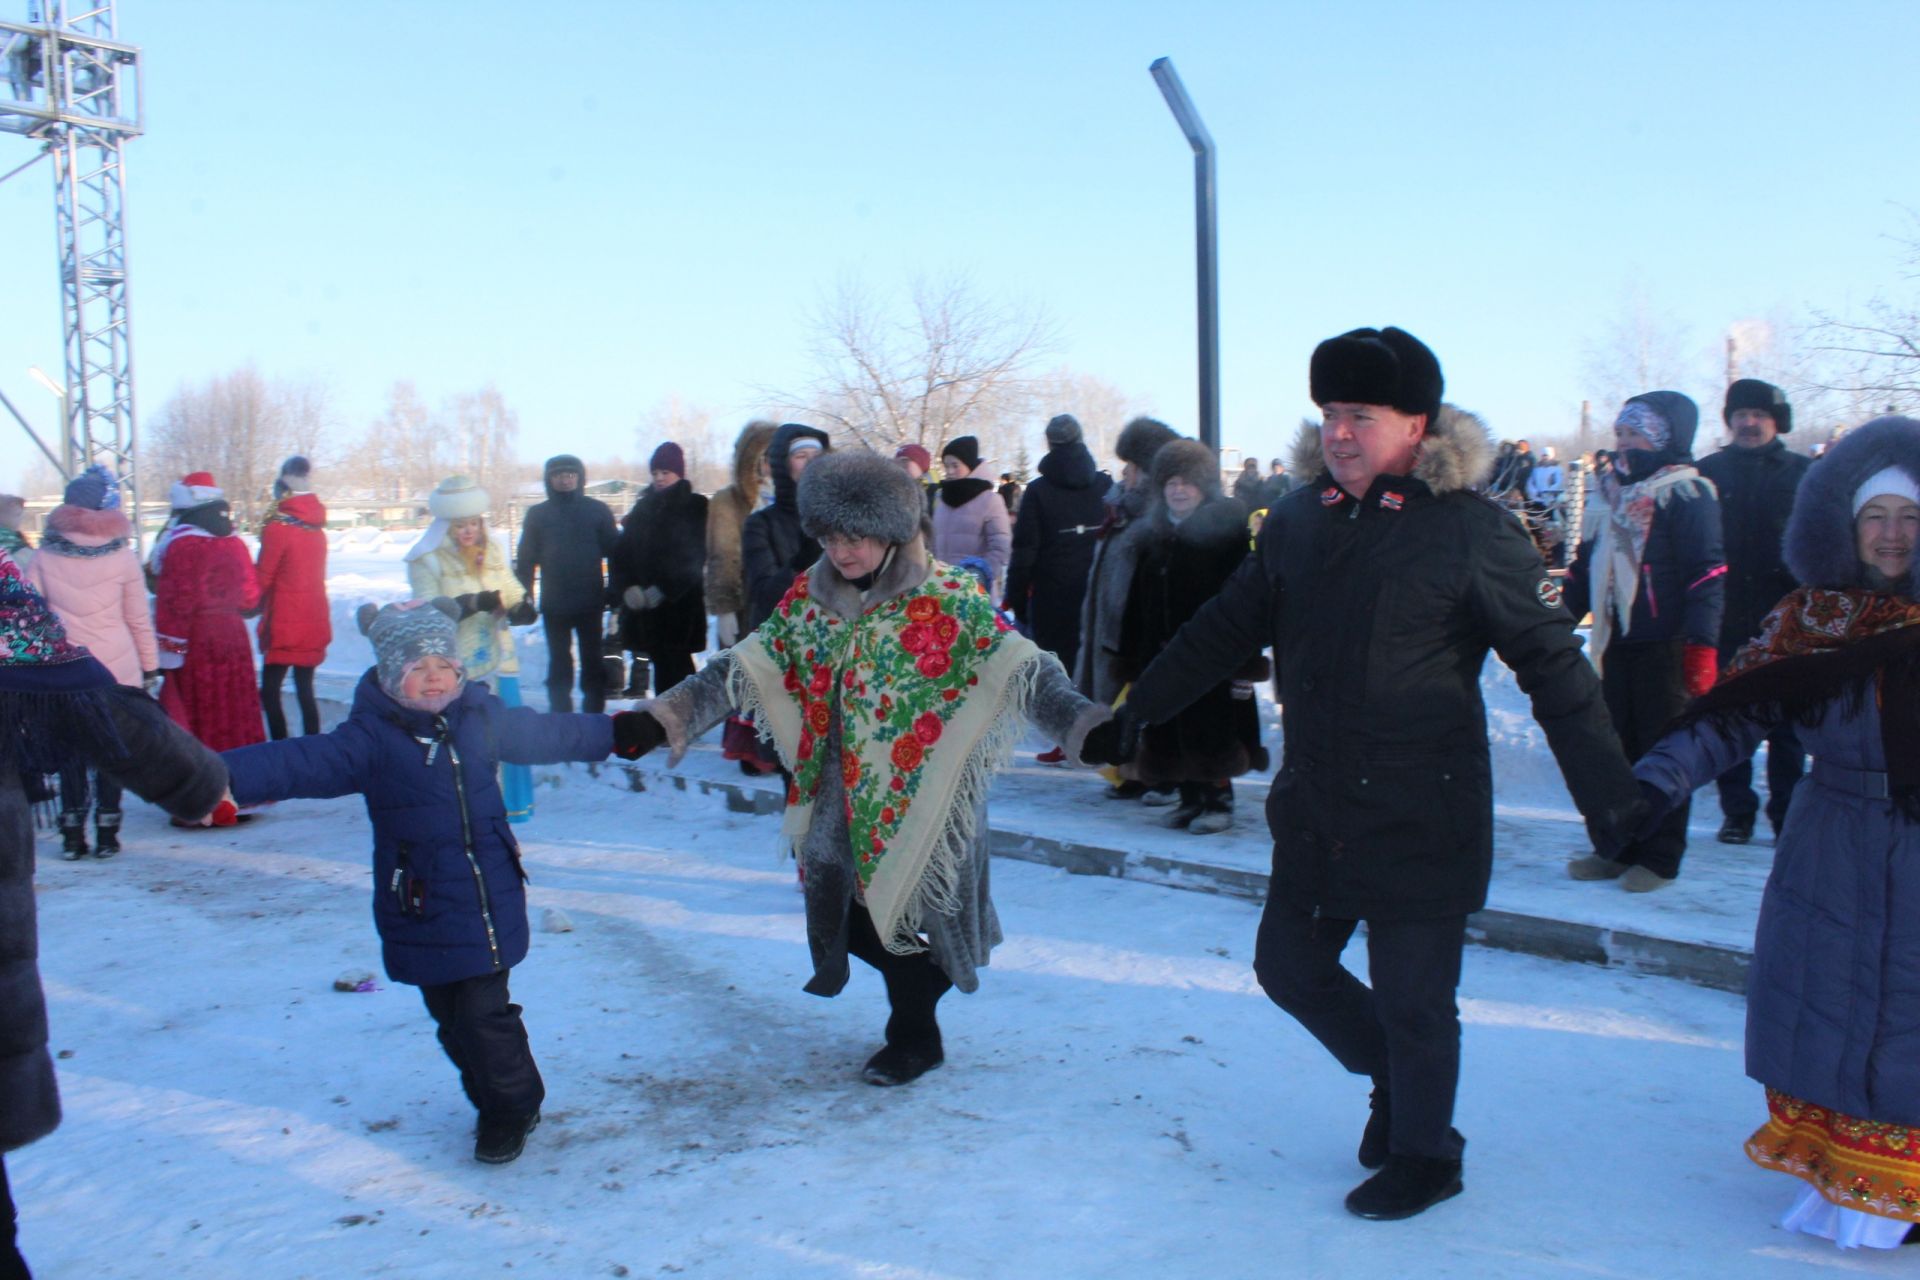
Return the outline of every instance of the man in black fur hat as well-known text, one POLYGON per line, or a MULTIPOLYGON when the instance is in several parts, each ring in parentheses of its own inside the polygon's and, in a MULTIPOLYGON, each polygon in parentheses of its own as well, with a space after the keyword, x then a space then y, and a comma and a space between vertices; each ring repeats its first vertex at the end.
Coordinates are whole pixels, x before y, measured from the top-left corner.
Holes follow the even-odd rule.
MULTIPOLYGON (((1781 388, 1757 379, 1739 379, 1728 387, 1722 416, 1732 436, 1729 445, 1700 461, 1697 469, 1715 484, 1719 498, 1727 572, 1717 658, 1723 667, 1743 645, 1757 634, 1761 622, 1780 599, 1799 585, 1784 561, 1783 540, 1789 514, 1811 459, 1789 449, 1781 437, 1792 431, 1792 407, 1781 388)), ((1789 717, 1767 738, 1768 820, 1777 837, 1794 788, 1805 771, 1805 755, 1789 717)), ((1722 843, 1746 844, 1752 837, 1760 804, 1752 785, 1753 765, 1745 758, 1717 780, 1723 820, 1718 836, 1722 843)))
POLYGON ((1491 868, 1492 784, 1480 673, 1489 648, 1514 668, 1581 811, 1606 849, 1631 830, 1639 796, 1558 589, 1519 522, 1474 491, 1490 471, 1493 447, 1479 419, 1443 404, 1440 364, 1416 337, 1394 328, 1355 330, 1319 344, 1311 361, 1311 390, 1325 417, 1296 440, 1294 471, 1314 481, 1274 504, 1252 554, 1136 680, 1122 714, 1162 724, 1270 643, 1281 675, 1285 758, 1267 801, 1274 865, 1253 964, 1262 988, 1350 1071, 1373 1079, 1372 1111, 1357 1156, 1375 1174, 1346 1197, 1349 1211, 1369 1219, 1407 1218, 1461 1191, 1464 1140, 1452 1126, 1461 1042, 1455 998, 1468 914, 1484 907, 1491 868), (1367 921, 1371 988, 1339 963, 1359 920, 1367 921))

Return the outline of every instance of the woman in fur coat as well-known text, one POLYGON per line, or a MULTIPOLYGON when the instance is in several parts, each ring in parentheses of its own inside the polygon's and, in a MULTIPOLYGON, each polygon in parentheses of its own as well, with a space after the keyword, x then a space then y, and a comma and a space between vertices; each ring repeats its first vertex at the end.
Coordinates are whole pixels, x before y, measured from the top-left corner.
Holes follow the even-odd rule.
MULTIPOLYGON (((1129 682, 1145 669, 1200 607, 1215 596, 1248 552, 1247 510, 1240 501, 1223 493, 1215 453, 1199 441, 1175 440, 1158 449, 1151 468, 1152 508, 1140 531, 1135 572, 1126 596, 1120 649, 1123 674, 1129 682)), ((1265 669, 1249 669, 1236 679, 1223 681, 1175 717, 1144 730, 1137 759, 1124 772, 1151 787, 1176 786, 1179 801, 1165 824, 1203 835, 1229 829, 1233 815, 1232 778, 1267 764, 1260 745, 1257 707, 1250 681, 1265 678, 1265 669)))
POLYGON ((258 608, 261 593, 251 554, 233 530, 228 503, 208 472, 195 472, 172 486, 173 523, 157 542, 148 566, 155 583, 154 619, 159 643, 159 665, 166 674, 159 701, 173 719, 214 751, 265 741, 260 697, 254 673, 252 644, 243 618, 258 608))
MULTIPOLYGON (((509 625, 510 615, 519 610, 527 623, 533 621, 523 585, 515 575, 505 541, 486 527, 491 497, 471 476, 455 475, 442 480, 428 498, 433 523, 406 555, 410 591, 414 599, 451 598, 460 608, 457 636, 461 664, 466 680, 489 682, 494 692, 509 709, 521 706, 517 656, 509 625)), ((524 823, 532 817, 534 801, 531 774, 528 765, 502 762, 500 781, 510 823, 524 823)))
POLYGON ((1785 564, 1803 585, 1781 600, 1721 678, 1634 766, 1651 807, 1642 840, 1694 791, 1749 754, 1781 719, 1793 719, 1815 765, 1792 794, 1761 905, 1749 981, 1745 1071, 1765 1087, 1768 1119, 1745 1144, 1752 1161, 1806 1183, 1779 1224, 1850 1245, 1897 1246, 1920 1221, 1920 839, 1920 442, 1920 421, 1887 416, 1850 431, 1807 471, 1785 530, 1785 564))
MULTIPOLYGON (((62 503, 49 514, 42 551, 26 569, 26 582, 46 599, 72 641, 85 647, 122 685, 138 689, 160 665, 144 580, 132 542, 132 528, 122 509, 118 482, 106 467, 95 463, 67 486, 62 503)), ((86 820, 90 800, 89 775, 95 816, 95 856, 106 859, 120 852, 121 788, 111 773, 92 770, 76 759, 60 774, 60 825, 64 855, 69 861, 87 857, 86 820)))
POLYGON ((798 491, 798 512, 806 533, 824 543, 825 555, 794 583, 764 624, 687 681, 647 706, 675 752, 731 711, 752 709, 792 775, 781 832, 803 863, 807 929, 814 971, 806 991, 828 997, 844 989, 852 954, 880 971, 891 1003, 884 1045, 866 1064, 863 1076, 874 1085, 903 1085, 944 1061, 935 1005, 951 986, 970 993, 1002 934, 988 891, 987 793, 993 770, 1008 758, 1030 718, 1080 759, 1088 733, 1112 714, 1078 696, 1057 660, 999 622, 991 600, 969 574, 948 575, 929 558, 922 535, 923 503, 917 484, 888 459, 864 451, 828 454, 811 464, 798 491))
POLYGON ((261 698, 271 740, 288 736, 280 688, 291 669, 304 735, 320 733, 320 721, 313 674, 323 660, 332 637, 326 582, 327 545, 325 507, 312 492, 308 459, 297 456, 288 459, 274 485, 275 508, 261 529, 256 570, 260 583, 262 612, 255 636, 263 656, 261 698))
POLYGON ((654 691, 663 692, 694 672, 694 655, 706 647, 706 608, 702 591, 709 499, 694 492, 685 476, 686 464, 681 446, 669 440, 656 448, 649 462, 652 484, 638 498, 622 523, 622 530, 608 558, 610 592, 619 602, 623 648, 650 660, 644 665, 635 661, 635 674, 624 691, 629 698, 647 696, 645 674, 650 668, 654 691))

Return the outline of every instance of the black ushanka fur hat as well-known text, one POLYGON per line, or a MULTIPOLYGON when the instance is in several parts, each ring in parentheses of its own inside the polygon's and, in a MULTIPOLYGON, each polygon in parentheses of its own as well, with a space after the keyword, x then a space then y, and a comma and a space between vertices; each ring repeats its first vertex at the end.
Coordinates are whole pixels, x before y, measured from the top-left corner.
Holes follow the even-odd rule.
POLYGON ((848 537, 874 537, 889 545, 904 545, 919 533, 926 506, 922 488, 895 462, 870 451, 849 450, 824 454, 809 465, 800 478, 797 497, 798 513, 804 532, 818 540, 835 533, 848 537))
POLYGON ((1210 498, 1223 492, 1217 455, 1207 446, 1198 440, 1176 439, 1162 446, 1154 456, 1151 468, 1152 484, 1156 497, 1161 495, 1167 482, 1177 476, 1185 480, 1210 498))
POLYGON ((1772 415, 1779 434, 1788 434, 1792 429, 1792 409, 1784 391, 1777 386, 1758 379, 1744 378, 1733 382, 1728 388, 1723 409, 1723 421, 1730 426, 1733 412, 1743 409, 1756 409, 1772 415))
POLYGON ((1437 356, 1417 338, 1396 327, 1381 329, 1359 328, 1322 342, 1315 350, 1310 361, 1310 393, 1315 404, 1342 403, 1385 405, 1405 414, 1425 414, 1430 424, 1439 413, 1445 385, 1437 356))
POLYGON ((1181 438, 1172 428, 1156 419, 1143 416, 1129 421, 1121 431, 1115 445, 1115 453, 1123 461, 1145 470, 1150 468, 1155 455, 1166 442, 1181 438))

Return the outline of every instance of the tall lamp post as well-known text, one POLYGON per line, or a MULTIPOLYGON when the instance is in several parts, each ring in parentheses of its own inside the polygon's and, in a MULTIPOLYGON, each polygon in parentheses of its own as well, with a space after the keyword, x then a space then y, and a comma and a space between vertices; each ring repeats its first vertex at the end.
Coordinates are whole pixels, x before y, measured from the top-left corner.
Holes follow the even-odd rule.
POLYGON ((1194 152, 1198 313, 1199 439, 1218 453, 1221 444, 1220 415, 1218 324, 1217 225, 1214 143, 1168 57, 1153 61, 1149 70, 1194 152))

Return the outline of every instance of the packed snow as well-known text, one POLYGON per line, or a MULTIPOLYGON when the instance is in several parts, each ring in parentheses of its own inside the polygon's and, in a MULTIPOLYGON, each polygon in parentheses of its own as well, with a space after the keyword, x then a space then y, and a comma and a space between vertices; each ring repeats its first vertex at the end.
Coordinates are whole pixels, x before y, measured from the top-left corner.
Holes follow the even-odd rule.
MULTIPOLYGON (((1810 1267, 1893 1274, 1902 1253, 1848 1253, 1768 1225, 1801 1185, 1750 1165, 1740 1146, 1765 1115, 1760 1088, 1741 1075, 1739 998, 1670 981, 1469 948, 1461 993, 1467 1040, 1457 1124, 1468 1137, 1464 1194, 1404 1223, 1366 1223, 1344 1213, 1367 1091, 1262 996, 1249 969, 1258 907, 1245 901, 998 861, 994 891, 1008 936, 976 994, 942 1002, 948 1065, 901 1090, 867 1087, 857 1074, 886 1017, 879 981, 861 965, 840 999, 806 997, 807 955, 791 865, 775 857, 777 819, 657 785, 636 792, 625 769, 566 766, 537 769, 538 810, 523 837, 536 938, 513 980, 549 1090, 544 1119, 518 1163, 497 1168, 472 1161, 472 1115, 415 992, 378 979, 370 992, 335 992, 336 976, 380 967, 367 901, 366 819, 358 799, 283 802, 241 828, 180 832, 143 805, 130 812, 119 860, 64 864, 49 836, 39 866, 42 960, 68 1117, 56 1134, 9 1157, 27 1258, 44 1277, 646 1276, 951 1278, 1053 1276, 1802 1277, 1810 1267), (564 912, 571 931, 541 931, 548 909, 564 912)), ((1544 756, 1507 675, 1488 672, 1504 817, 1576 826, 1544 756)), ((335 645, 322 676, 338 692, 369 656, 349 619, 360 600, 404 596, 403 539, 335 539, 335 645)), ((994 800, 995 820, 1063 823, 1101 811, 1096 779, 1026 765, 994 800)), ((1237 838, 1259 844, 1257 807, 1246 803, 1237 838)))

